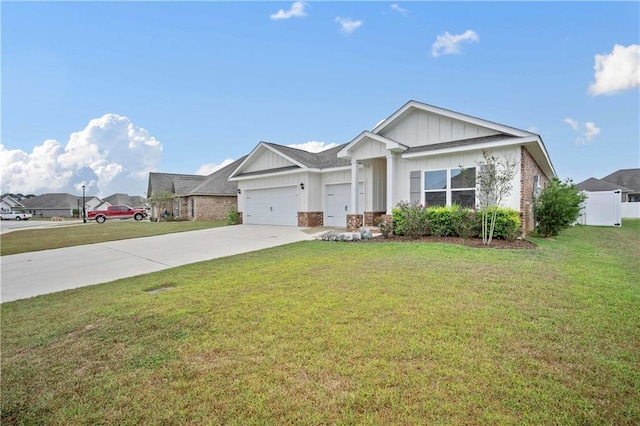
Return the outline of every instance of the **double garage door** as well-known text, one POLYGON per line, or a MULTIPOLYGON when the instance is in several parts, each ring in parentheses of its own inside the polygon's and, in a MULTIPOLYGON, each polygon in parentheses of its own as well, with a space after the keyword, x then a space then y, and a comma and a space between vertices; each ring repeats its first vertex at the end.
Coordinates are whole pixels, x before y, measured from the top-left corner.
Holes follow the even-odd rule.
POLYGON ((297 226, 297 186, 288 186, 284 187, 250 190, 246 190, 245 209, 243 221, 248 224, 283 225, 290 226, 297 226))
MULTIPOLYGON (((289 226, 298 226, 297 215, 298 207, 296 186, 246 190, 243 222, 247 224, 282 225, 289 226)), ((324 226, 344 227, 346 223, 346 216, 350 211, 351 199, 350 184, 331 184, 326 186, 325 199, 324 226)), ((362 213, 364 201, 363 185, 361 182, 359 194, 359 213, 362 213)))

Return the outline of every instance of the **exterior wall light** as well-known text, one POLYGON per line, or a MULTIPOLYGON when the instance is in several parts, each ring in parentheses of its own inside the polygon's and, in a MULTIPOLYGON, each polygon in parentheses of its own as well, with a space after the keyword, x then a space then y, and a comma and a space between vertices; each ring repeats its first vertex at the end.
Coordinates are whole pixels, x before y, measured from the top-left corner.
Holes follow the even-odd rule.
POLYGON ((237 194, 241 194, 241 189, 238 188, 237 190, 237 194))
POLYGON ((304 190, 304 183, 300 183, 300 189, 303 190, 304 190))

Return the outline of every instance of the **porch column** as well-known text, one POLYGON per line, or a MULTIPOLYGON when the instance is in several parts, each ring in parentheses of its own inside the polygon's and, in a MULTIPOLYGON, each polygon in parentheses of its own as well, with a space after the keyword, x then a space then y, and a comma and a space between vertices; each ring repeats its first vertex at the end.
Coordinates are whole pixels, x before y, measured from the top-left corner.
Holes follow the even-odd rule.
POLYGON ((394 203, 395 193, 394 189, 395 175, 396 165, 395 163, 396 159, 394 153, 390 153, 390 154, 386 156, 386 168, 386 214, 391 216, 394 203))
POLYGON ((359 181, 358 176, 359 166, 358 161, 352 159, 351 166, 351 211, 348 213, 355 215, 358 211, 358 183, 359 181))

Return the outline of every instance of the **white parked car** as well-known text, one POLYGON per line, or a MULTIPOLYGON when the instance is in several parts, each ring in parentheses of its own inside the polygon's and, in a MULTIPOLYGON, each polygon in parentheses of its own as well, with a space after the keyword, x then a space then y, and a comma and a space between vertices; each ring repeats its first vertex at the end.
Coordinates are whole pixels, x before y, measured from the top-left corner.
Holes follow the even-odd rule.
POLYGON ((30 214, 15 211, 11 211, 9 212, 4 212, 0 213, 0 220, 28 220, 33 216, 30 214))

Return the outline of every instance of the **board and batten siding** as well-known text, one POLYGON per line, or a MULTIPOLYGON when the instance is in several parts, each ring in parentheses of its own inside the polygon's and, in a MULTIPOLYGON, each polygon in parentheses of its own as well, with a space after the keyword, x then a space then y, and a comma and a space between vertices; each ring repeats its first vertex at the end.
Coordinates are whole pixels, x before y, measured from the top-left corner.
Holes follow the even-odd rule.
POLYGON ((358 143, 357 147, 350 152, 351 158, 353 160, 362 160, 374 158, 385 157, 390 153, 387 151, 386 146, 382 143, 374 140, 368 139, 362 141, 358 143))
MULTIPOLYGON (((399 161, 396 173, 396 182, 403 182, 396 187, 396 195, 393 201, 394 206, 401 201, 411 201, 411 172, 420 171, 420 186, 419 188, 422 203, 424 200, 423 171, 450 169, 462 167, 476 167, 478 162, 483 160, 483 155, 481 150, 455 154, 441 155, 399 161)), ((502 202, 503 207, 508 207, 520 211, 520 146, 514 146, 490 150, 490 154, 500 158, 507 156, 513 158, 516 162, 516 168, 511 193, 502 202)))
POLYGON ((294 164, 281 156, 264 147, 261 147, 262 151, 251 163, 247 164, 242 168, 244 173, 273 169, 290 166, 294 165, 294 164))
POLYGON ((424 111, 415 110, 410 112, 401 120, 390 128, 383 130, 380 134, 385 137, 408 146, 413 147, 479 137, 488 136, 499 134, 497 131, 458 120, 453 119, 436 114, 424 111))

